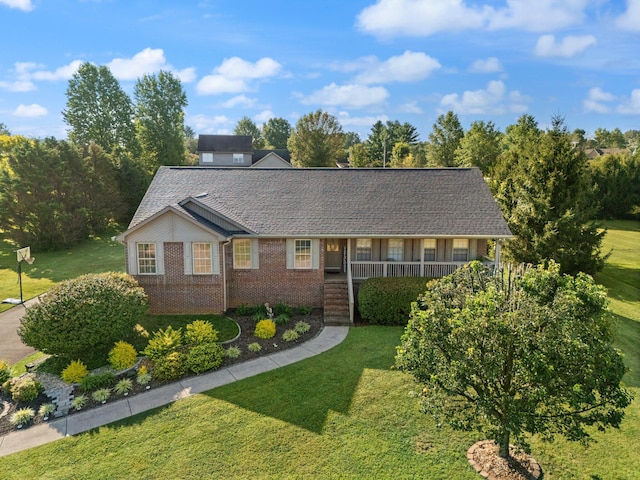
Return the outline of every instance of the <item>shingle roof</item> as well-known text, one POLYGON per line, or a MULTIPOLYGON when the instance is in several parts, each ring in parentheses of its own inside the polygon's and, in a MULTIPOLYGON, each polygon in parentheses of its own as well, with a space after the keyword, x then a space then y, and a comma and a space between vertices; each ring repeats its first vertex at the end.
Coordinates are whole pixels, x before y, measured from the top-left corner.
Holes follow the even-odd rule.
POLYGON ((245 135, 200 135, 199 134, 197 152, 206 152, 245 153, 253 151, 252 144, 252 137, 245 135))
MULTIPOLYGON (((475 168, 408 169, 263 169, 199 167, 164 167, 158 170, 129 227, 134 227, 169 205, 182 209, 178 203, 189 197, 196 197, 203 206, 261 236, 286 237, 301 235, 312 236, 462 236, 510 237, 511 233, 479 170, 475 168)), ((183 212, 195 218, 189 211, 183 212)))
POLYGON ((290 151, 287 149, 273 149, 269 150, 253 150, 252 164, 254 164, 269 154, 274 153, 280 157, 287 162, 291 163, 290 151))

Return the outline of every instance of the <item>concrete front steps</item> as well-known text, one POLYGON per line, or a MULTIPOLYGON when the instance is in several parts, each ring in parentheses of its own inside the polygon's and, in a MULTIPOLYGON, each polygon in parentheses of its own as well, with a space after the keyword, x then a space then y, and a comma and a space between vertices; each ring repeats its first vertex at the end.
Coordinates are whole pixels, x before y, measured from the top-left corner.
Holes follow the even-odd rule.
POLYGON ((324 321, 325 325, 338 325, 342 326, 351 324, 349 310, 348 286, 346 280, 338 279, 326 280, 324 286, 324 321))

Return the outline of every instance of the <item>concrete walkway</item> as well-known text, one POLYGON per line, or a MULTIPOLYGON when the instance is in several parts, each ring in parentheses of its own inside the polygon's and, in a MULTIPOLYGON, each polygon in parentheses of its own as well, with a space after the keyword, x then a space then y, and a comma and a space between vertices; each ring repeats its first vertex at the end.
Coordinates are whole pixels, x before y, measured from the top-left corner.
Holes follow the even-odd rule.
POLYGON ((30 300, 26 301, 24 305, 17 305, 0 314, 0 359, 8 360, 10 365, 35 352, 34 348, 24 345, 17 333, 17 329, 26 310, 26 308, 39 301, 38 297, 30 300))
POLYGON ((243 379, 301 361, 326 351, 341 343, 347 336, 349 328, 342 326, 325 326, 317 336, 299 346, 198 376, 192 377, 109 403, 101 407, 95 408, 31 427, 21 431, 14 431, 0 438, 0 457, 51 442, 71 435, 75 435, 173 402, 177 400, 243 379))

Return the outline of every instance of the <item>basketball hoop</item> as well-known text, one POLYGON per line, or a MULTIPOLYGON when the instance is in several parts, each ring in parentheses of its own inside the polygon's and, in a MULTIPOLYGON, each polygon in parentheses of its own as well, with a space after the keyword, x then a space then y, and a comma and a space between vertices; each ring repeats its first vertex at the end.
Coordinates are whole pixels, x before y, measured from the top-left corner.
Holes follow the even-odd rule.
POLYGON ((17 256, 18 268, 19 283, 20 291, 20 299, 9 298, 2 301, 2 303, 17 304, 21 304, 24 306, 22 286, 22 262, 26 262, 32 265, 36 258, 30 256, 30 247, 25 247, 17 250, 16 252, 17 256))

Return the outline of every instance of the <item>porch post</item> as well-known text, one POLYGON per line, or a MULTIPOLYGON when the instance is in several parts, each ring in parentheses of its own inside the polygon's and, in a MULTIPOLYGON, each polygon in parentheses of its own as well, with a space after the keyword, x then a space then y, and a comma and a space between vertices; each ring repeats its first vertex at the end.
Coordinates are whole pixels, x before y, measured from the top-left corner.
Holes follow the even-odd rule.
POLYGON ((499 268, 501 259, 500 260, 501 246, 502 239, 497 239, 495 243, 495 252, 494 256, 495 264, 496 268, 499 268))

